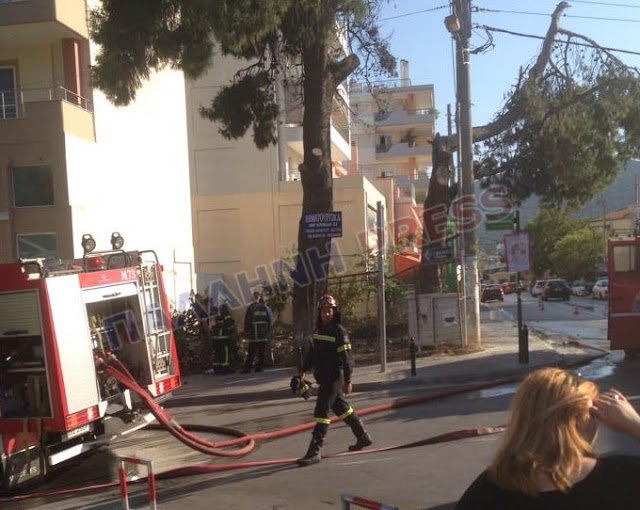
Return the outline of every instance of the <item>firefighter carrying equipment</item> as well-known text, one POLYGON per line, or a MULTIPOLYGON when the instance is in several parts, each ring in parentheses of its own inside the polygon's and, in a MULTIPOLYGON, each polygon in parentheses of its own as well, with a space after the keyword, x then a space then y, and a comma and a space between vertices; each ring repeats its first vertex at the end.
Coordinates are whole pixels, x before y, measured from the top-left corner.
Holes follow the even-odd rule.
POLYGON ((312 383, 303 378, 297 376, 293 376, 290 382, 290 386, 291 390, 294 395, 299 394, 304 400, 308 400, 312 394, 312 383))

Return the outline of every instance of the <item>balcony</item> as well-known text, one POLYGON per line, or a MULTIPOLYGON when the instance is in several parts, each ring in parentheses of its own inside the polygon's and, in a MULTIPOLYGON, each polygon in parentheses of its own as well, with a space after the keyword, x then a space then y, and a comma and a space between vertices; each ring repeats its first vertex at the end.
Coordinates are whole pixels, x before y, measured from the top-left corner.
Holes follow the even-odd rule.
POLYGON ((68 133, 90 141, 95 141, 95 135, 91 102, 61 87, 12 91, 0 93, 0 139, 15 142, 26 142, 34 140, 45 140, 60 136, 60 133, 68 133))
POLYGON ((26 112, 25 103, 48 101, 64 101, 72 104, 84 110, 92 112, 93 106, 91 101, 63 87, 47 87, 40 88, 16 90, 0 91, 0 120, 22 118, 26 116, 26 112))
MULTIPOLYGON (((351 159, 351 149, 349 143, 349 135, 347 126, 338 126, 332 122, 330 135, 331 141, 331 157, 333 161, 343 161, 351 159)), ((292 150, 298 154, 303 155, 303 129, 301 125, 289 124, 286 127, 286 136, 287 146, 292 150)))
POLYGON ((405 79, 395 79, 385 80, 368 83, 364 83, 354 82, 350 84, 350 93, 371 93, 385 91, 385 90, 411 86, 411 80, 407 78, 405 79))
POLYGON ((406 111, 402 110, 386 111, 381 111, 376 113, 374 118, 376 127, 396 126, 411 127, 417 127, 434 124, 434 113, 432 109, 415 109, 417 110, 406 111))
POLYGON ((0 47, 6 48, 24 46, 32 46, 66 38, 89 38, 85 0, 0 0, 0 47))
POLYGON ((431 156, 432 148, 426 139, 419 138, 410 142, 388 143, 381 145, 376 145, 376 159, 406 158, 413 157, 422 157, 431 156))

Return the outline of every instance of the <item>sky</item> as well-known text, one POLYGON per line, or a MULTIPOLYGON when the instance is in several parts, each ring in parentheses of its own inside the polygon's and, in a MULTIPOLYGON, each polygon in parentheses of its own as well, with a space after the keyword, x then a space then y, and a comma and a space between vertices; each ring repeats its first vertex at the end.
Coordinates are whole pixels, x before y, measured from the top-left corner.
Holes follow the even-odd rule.
MULTIPOLYGON (((411 84, 434 84, 435 106, 441 114, 437 122, 437 129, 442 132, 447 130, 446 118, 447 104, 455 105, 454 55, 451 37, 444 25, 444 18, 450 13, 449 0, 390 0, 381 13, 380 24, 383 32, 390 37, 391 52, 399 59, 409 60, 411 84)), ((541 40, 494 32, 493 39, 494 47, 483 53, 471 56, 471 85, 472 121, 474 126, 488 123, 501 108, 505 95, 516 81, 520 67, 529 64, 537 55, 542 44, 541 40)), ((585 35, 605 47, 621 49, 640 53, 640 0, 571 0, 560 23, 562 28, 585 35)), ((548 29, 552 14, 558 2, 554 0, 473 0, 472 23, 543 37, 548 29)), ((614 53, 618 58, 629 65, 640 68, 640 55, 614 53)), ((483 31, 475 29, 471 42, 472 49, 487 41, 483 31)))

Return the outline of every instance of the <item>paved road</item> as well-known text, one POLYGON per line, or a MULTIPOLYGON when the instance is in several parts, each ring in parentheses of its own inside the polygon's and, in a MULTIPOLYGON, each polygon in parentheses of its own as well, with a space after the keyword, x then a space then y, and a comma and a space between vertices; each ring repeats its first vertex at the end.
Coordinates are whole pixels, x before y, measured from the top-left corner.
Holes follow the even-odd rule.
MULTIPOLYGON (((340 508, 340 494, 352 493, 408 509, 450 509, 467 485, 488 463, 500 439, 499 434, 426 446, 383 451, 356 456, 328 458, 315 467, 299 468, 288 465, 232 471, 163 481, 159 483, 159 509, 205 508, 244 509, 317 509, 340 508)), ((201 376, 190 378, 175 398, 170 410, 180 423, 198 423, 233 427, 250 433, 275 430, 310 421, 313 403, 293 398, 286 392, 289 370, 272 370, 263 374, 239 375, 223 378, 201 376)), ((393 409, 367 416, 365 420, 378 448, 401 445, 455 430, 501 425, 507 421, 509 403, 517 384, 511 383, 416 405, 393 409)), ((492 310, 507 319, 503 312, 514 305, 508 295, 504 304, 484 308, 483 317, 488 328, 486 356, 433 360, 420 368, 426 374, 424 385, 404 384, 400 381, 375 384, 375 367, 360 368, 361 390, 352 397, 352 404, 358 409, 443 390, 447 383, 428 384, 427 376, 442 370, 450 374, 461 369, 470 371, 468 378, 491 377, 500 364, 513 365, 515 358, 511 324, 489 316, 492 310)), ((165 433, 142 431, 72 466, 49 484, 49 488, 115 480, 115 455, 124 454, 152 458, 160 471, 186 465, 228 463, 226 459, 211 459, 187 449, 165 433)), ((583 375, 598 381, 603 387, 616 386, 637 401, 640 390, 640 363, 627 362, 617 353, 594 361, 580 370, 583 375)), ((112 490, 63 499, 3 504, 3 510, 25 508, 109 510, 122 508, 117 491, 112 490)), ((310 433, 306 432, 275 440, 259 442, 258 447, 242 461, 293 458, 304 454, 310 433)), ((324 452, 328 454, 342 453, 353 440, 347 427, 336 425, 331 428, 324 452)), ((603 430, 598 443, 599 451, 640 451, 637 444, 603 430)), ((532 336, 532 360, 542 365, 559 355, 532 336)), ((145 508, 145 500, 133 498, 132 507, 145 508)), ((553 305, 571 310, 566 304, 558 303, 553 305)))

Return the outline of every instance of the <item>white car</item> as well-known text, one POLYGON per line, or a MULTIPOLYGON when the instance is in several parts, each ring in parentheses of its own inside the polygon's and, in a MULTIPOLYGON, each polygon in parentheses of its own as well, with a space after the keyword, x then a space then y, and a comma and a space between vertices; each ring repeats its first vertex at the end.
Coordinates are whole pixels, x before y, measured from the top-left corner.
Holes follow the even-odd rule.
POLYGON ((546 280, 537 280, 539 281, 535 282, 530 289, 530 295, 533 296, 540 296, 542 293, 546 283, 546 280))
POLYGON ((601 279, 596 282, 593 287, 592 294, 594 299, 608 299, 608 279, 601 279))
POLYGON ((572 286, 572 294, 576 296, 586 296, 589 294, 589 290, 584 282, 580 281, 575 281, 572 286))

